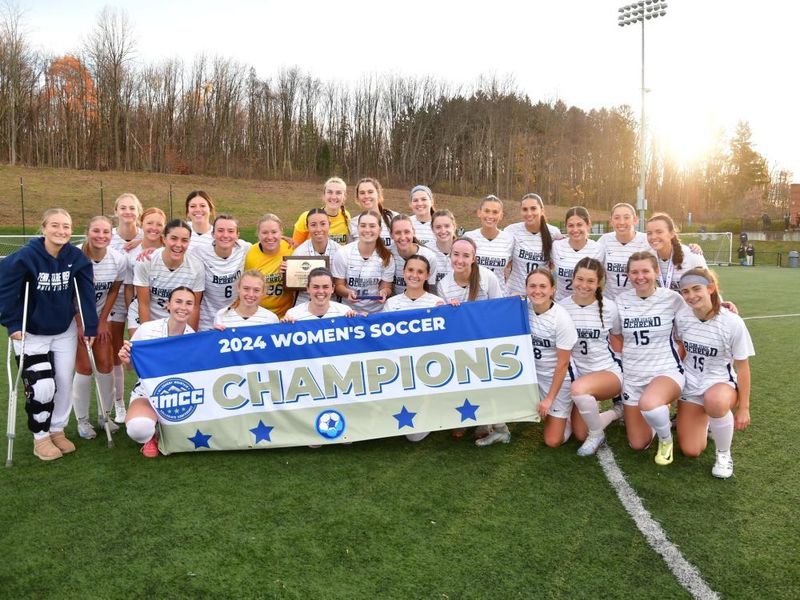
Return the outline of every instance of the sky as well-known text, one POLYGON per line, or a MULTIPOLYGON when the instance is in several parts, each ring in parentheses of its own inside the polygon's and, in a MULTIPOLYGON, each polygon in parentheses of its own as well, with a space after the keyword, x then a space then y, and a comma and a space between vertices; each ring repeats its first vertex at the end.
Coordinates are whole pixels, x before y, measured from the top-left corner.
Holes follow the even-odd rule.
MULTIPOLYGON (((80 48, 105 5, 126 11, 136 38, 136 60, 142 64, 178 57, 188 62, 201 53, 224 56, 255 67, 260 77, 275 75, 281 68, 296 66, 322 80, 354 82, 366 75, 389 73, 407 76, 434 76, 458 86, 474 84, 481 75, 512 77, 518 89, 535 101, 561 101, 585 110, 630 104, 638 118, 641 102, 641 25, 617 27, 617 9, 625 4, 614 0, 494 0, 487 2, 436 0, 373 1, 175 0, 99 1, 91 0, 15 0, 23 13, 30 41, 39 49, 58 56, 80 48)), ((766 157, 771 167, 789 169, 800 183, 800 46, 796 30, 800 23, 800 3, 775 0, 750 1, 732 0, 668 0, 667 16, 645 22, 646 115, 650 134, 682 164, 698 158, 722 135, 727 142, 740 119, 750 122, 755 149, 766 157)))

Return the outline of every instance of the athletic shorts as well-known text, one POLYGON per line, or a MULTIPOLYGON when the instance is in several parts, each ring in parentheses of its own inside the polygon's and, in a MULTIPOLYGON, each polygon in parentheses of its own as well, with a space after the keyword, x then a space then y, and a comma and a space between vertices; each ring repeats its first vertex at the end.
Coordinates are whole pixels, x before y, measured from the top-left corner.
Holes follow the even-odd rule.
MULTIPOLYGON (((650 382, 639 384, 631 383, 630 381, 623 378, 623 405, 638 407, 640 397, 650 382)), ((656 375, 658 376, 666 376, 676 382, 682 391, 685 383, 685 378, 683 374, 676 370, 656 375)))
POLYGON ((127 326, 129 330, 133 329, 137 329, 141 324, 139 318, 138 303, 134 300, 129 307, 127 315, 127 326))
MULTIPOLYGON (((568 372, 553 402, 548 411, 548 415, 555 417, 564 419, 568 418, 571 412, 573 404, 570 391, 572 380, 569 372, 568 372)), ((540 399, 544 399, 548 393, 552 384, 552 378, 545 378, 537 373, 539 389, 540 399)))
MULTIPOLYGON (((614 374, 617 378, 620 384, 620 388, 622 388, 624 381, 623 374, 620 370, 616 370, 608 369, 604 372, 608 372, 614 374)), ((575 380, 576 380, 585 375, 595 373, 591 371, 583 373, 578 369, 576 367, 575 372, 575 380)))
POLYGON ((713 386, 720 383, 728 385, 736 391, 738 388, 736 383, 729 380, 722 381, 712 382, 710 384, 706 384, 704 389, 701 391, 696 388, 692 389, 687 386, 684 392, 681 396, 680 400, 702 406, 704 406, 704 394, 713 386))
POLYGON ((113 322, 126 323, 127 312, 125 307, 124 292, 124 286, 121 286, 120 290, 112 309, 108 316, 107 321, 113 322))

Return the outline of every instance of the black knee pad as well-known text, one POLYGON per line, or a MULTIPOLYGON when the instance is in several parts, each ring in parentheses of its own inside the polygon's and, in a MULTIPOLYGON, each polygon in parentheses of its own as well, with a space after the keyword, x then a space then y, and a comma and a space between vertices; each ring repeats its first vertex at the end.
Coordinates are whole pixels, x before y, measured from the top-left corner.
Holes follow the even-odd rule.
POLYGON ((49 431, 54 403, 53 399, 56 389, 56 385, 54 377, 53 352, 48 352, 47 354, 31 355, 25 355, 23 363, 23 370, 21 375, 26 399, 25 408, 28 415, 28 428, 34 433, 49 431))

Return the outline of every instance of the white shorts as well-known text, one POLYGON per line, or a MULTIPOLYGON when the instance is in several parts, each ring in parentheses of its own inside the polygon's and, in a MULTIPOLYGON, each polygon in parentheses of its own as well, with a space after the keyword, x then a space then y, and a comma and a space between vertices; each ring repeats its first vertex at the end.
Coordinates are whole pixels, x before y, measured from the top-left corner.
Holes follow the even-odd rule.
POLYGON ((124 293, 124 286, 121 286, 120 290, 111 311, 108 316, 107 321, 113 322, 126 323, 127 311, 125 306, 124 293))
MULTIPOLYGON (((569 370, 553 402, 548 411, 548 415, 555 417, 564 419, 568 418, 571 413, 573 403, 571 396, 570 389, 572 381, 571 374, 569 370)), ((540 399, 543 399, 548 393, 552 384, 552 377, 544 377, 537 373, 539 389, 540 399)))
POLYGON ((701 391, 696 388, 692 389, 688 385, 681 397, 679 400, 703 406, 704 406, 704 394, 712 387, 720 383, 726 384, 735 390, 738 390, 737 384, 729 380, 725 380, 714 382, 705 385, 705 389, 701 391))
POLYGON ((576 368, 574 372, 575 372, 575 380, 576 380, 583 376, 591 374, 597 372, 606 372, 611 373, 616 376, 619 382, 621 389, 624 383, 623 372, 619 369, 607 369, 603 371, 594 371, 580 372, 580 370, 576 368))
POLYGON ((135 299, 130 305, 127 314, 127 326, 129 330, 133 329, 134 330, 138 328, 141 324, 139 318, 138 303, 135 299))
MULTIPOLYGON (((638 407, 640 397, 652 380, 642 384, 632 383, 623 377, 623 405, 638 407)), ((685 383, 685 376, 677 370, 659 374, 656 376, 666 376, 676 382, 682 391, 685 383)))

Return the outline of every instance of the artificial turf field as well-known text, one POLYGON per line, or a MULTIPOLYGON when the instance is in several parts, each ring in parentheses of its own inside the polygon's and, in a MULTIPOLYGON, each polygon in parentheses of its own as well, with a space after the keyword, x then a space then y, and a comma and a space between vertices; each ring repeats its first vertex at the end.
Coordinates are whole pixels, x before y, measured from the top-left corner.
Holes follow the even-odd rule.
MULTIPOLYGON (((544 447, 540 424, 512 424, 512 444, 481 449, 440 431, 417 445, 398 438, 322 448, 174 455, 146 461, 122 431, 115 435, 116 449, 106 449, 104 438, 79 440, 73 420, 68 430, 79 451, 55 462, 43 463, 34 457, 20 406, 13 469, 0 469, 0 598, 533 598, 676 598, 689 597, 625 512, 595 458, 579 459, 574 440, 555 450, 544 447)), ((799 421, 797 414, 799 316, 747 321, 758 354, 752 361, 752 427, 734 436, 735 475, 726 481, 712 479, 713 448, 698 459, 686 459, 677 451, 674 464, 662 469, 653 464, 653 450, 638 454, 627 449, 623 428, 611 424, 608 439, 619 464, 646 507, 714 591, 724 598, 796 598, 800 596, 800 527, 797 516, 800 503, 799 421)), ((720 267, 724 296, 736 302, 743 317, 800 313, 800 269, 720 267)), ((0 387, 3 406, 8 396, 5 376, 0 387)))

